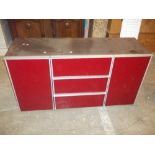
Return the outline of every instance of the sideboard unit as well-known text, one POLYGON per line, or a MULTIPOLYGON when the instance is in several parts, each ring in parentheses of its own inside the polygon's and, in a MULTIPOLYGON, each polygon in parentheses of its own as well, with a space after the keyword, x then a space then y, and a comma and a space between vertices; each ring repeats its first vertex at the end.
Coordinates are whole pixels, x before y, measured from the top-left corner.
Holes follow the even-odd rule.
POLYGON ((134 104, 137 95, 145 75, 147 69, 151 60, 152 54, 147 51, 136 39, 132 38, 95 39, 91 38, 85 39, 80 38, 52 39, 46 38, 42 39, 30 38, 28 39, 17 39, 13 42, 4 58, 12 86, 21 111, 30 110, 60 109, 67 108, 102 106, 121 105, 134 104))

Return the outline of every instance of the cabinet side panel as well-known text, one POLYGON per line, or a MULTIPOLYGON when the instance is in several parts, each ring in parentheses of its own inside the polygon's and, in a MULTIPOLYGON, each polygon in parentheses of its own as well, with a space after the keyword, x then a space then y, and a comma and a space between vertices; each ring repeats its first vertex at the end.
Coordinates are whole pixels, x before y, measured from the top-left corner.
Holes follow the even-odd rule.
POLYGON ((20 108, 22 111, 29 110, 35 110, 52 109, 52 96, 50 80, 49 60, 7 60, 7 62, 10 73, 18 100, 20 108))
POLYGON ((115 58, 114 66, 110 83, 109 90, 108 92, 106 105, 118 105, 133 104, 135 100, 137 94, 145 72, 150 59, 150 57, 132 57, 124 58, 126 57, 122 57, 120 58, 115 58))

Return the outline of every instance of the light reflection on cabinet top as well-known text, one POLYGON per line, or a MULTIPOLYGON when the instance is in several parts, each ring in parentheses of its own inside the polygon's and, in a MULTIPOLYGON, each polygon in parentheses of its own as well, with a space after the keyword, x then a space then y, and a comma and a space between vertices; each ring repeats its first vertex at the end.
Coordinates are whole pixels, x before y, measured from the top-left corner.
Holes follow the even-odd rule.
POLYGON ((43 38, 29 38, 25 39, 16 39, 12 44, 8 50, 8 51, 5 57, 7 58, 11 57, 36 56, 79 56, 83 55, 87 56, 102 55, 130 55, 149 54, 151 55, 136 39, 132 38, 103 38, 105 39, 97 38, 65 38, 61 39, 43 38))

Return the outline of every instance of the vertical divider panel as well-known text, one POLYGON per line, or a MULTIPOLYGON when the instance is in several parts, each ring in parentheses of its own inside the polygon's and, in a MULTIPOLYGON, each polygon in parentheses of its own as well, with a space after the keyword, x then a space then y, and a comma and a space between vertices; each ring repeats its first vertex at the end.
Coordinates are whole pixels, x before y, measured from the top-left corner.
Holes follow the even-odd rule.
POLYGON ((110 82, 113 68, 114 64, 114 60, 115 58, 116 57, 112 56, 111 64, 110 67, 108 79, 106 87, 105 96, 104 97, 103 106, 106 106, 107 93, 108 93, 110 82))
POLYGON ((53 97, 52 96, 53 103, 52 101, 53 105, 53 110, 56 110, 55 97, 55 91, 54 82, 53 73, 53 69, 52 58, 51 55, 49 60, 50 64, 50 76, 51 82, 51 86, 53 97))

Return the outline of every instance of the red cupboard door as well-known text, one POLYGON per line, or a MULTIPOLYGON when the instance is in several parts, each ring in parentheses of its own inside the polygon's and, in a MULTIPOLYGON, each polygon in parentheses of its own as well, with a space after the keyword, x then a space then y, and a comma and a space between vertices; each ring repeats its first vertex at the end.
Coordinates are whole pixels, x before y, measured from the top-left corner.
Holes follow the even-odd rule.
POLYGON ((54 59, 52 60, 53 66, 53 70, 54 76, 77 76, 84 75, 82 76, 89 75, 108 75, 109 73, 110 66, 111 62, 111 58, 74 58, 72 59, 54 59))
POLYGON ((107 78, 96 78, 92 79, 70 79, 60 80, 56 80, 54 81, 55 93, 68 93, 85 92, 102 92, 106 90, 107 80, 107 78))
POLYGON ((49 60, 42 60, 38 59, 40 60, 7 60, 7 62, 10 73, 13 83, 20 108, 22 111, 29 110, 35 110, 52 109, 52 96, 50 79, 49 64, 49 60))
POLYGON ((109 92, 108 90, 106 105, 120 105, 133 104, 135 100, 137 94, 145 72, 149 62, 150 58, 151 57, 122 57, 120 58, 115 58, 114 65, 112 73, 112 75, 109 87, 109 92))

